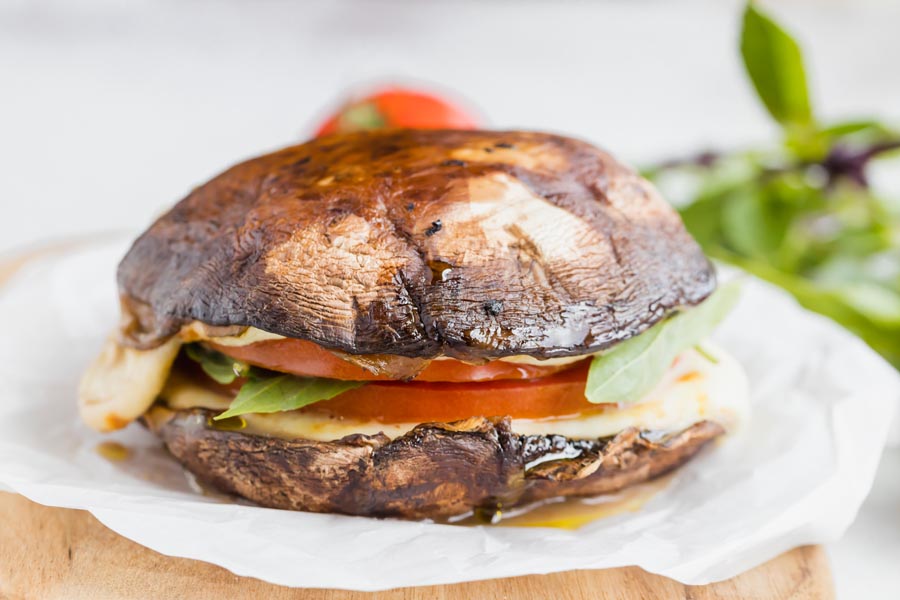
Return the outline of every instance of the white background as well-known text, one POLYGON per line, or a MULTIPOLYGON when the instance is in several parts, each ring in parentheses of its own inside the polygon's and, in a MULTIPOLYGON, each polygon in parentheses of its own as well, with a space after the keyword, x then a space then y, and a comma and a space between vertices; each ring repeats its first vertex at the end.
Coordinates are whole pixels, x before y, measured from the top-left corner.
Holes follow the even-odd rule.
MULTIPOLYGON (((135 1, 39 2, 0 0, 0 254, 59 238, 113 228, 138 229, 191 188, 238 160, 303 139, 343 89, 384 79, 439 84, 463 93, 494 127, 554 130, 590 139, 635 163, 712 147, 730 147, 771 137, 773 129, 744 80, 735 46, 740 2, 726 1, 488 2, 239 2, 135 1)), ((886 1, 795 0, 765 3, 797 34, 805 49, 817 111, 827 117, 879 114, 900 123, 900 4, 886 1)), ((900 451, 889 450, 874 491, 847 538, 829 548, 840 598, 895 597, 900 581, 900 451)))

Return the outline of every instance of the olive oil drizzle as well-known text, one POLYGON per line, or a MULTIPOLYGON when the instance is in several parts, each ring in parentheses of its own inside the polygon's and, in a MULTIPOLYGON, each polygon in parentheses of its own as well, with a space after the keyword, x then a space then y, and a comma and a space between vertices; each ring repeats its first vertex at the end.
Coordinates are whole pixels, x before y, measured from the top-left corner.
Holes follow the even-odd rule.
POLYGON ((455 525, 471 526, 488 525, 502 527, 544 527, 568 530, 576 530, 595 521, 620 515, 637 512, 670 483, 672 476, 666 476, 650 481, 635 485, 616 493, 587 498, 557 498, 519 507, 505 509, 501 503, 487 507, 481 507, 470 513, 450 522, 455 525))

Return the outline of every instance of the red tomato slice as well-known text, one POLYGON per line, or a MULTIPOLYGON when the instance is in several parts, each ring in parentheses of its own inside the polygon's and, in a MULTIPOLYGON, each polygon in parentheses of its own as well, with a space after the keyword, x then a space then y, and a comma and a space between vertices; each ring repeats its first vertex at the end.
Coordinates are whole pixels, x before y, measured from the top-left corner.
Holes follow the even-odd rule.
POLYGON ((362 130, 394 127, 424 129, 473 129, 479 126, 478 120, 462 108, 443 98, 419 91, 398 87, 390 87, 361 98, 350 101, 318 128, 315 137, 338 133, 362 130))
POLYGON ((316 403, 304 409, 309 412, 324 413, 340 417, 390 423, 451 422, 475 416, 509 416, 513 418, 535 419, 575 415, 600 410, 603 406, 589 403, 584 395, 588 364, 584 363, 574 368, 541 379, 496 381, 471 383, 373 382, 340 395, 333 399, 316 403))
MULTIPOLYGON (((575 367, 540 379, 491 381, 466 383, 454 382, 428 382, 374 381, 329 400, 319 402, 300 410, 309 413, 326 414, 334 417, 388 423, 452 422, 478 416, 535 419, 578 415, 601 410, 607 405, 592 404, 585 399, 584 392, 589 363, 584 362, 575 367)), ((239 391, 245 380, 239 379, 228 385, 221 385, 204 375, 194 363, 186 362, 181 365, 203 385, 217 392, 233 396, 239 391)))
MULTIPOLYGON (((209 347, 238 360, 270 370, 302 376, 361 381, 390 381, 391 377, 375 375, 356 365, 340 358, 331 352, 311 342, 292 339, 281 339, 260 342, 244 346, 223 346, 208 342, 209 347)), ((433 360, 413 381, 434 382, 472 382, 517 379, 532 379, 544 377, 571 368, 575 364, 547 366, 527 365, 494 360, 482 365, 472 365, 452 359, 433 360)))

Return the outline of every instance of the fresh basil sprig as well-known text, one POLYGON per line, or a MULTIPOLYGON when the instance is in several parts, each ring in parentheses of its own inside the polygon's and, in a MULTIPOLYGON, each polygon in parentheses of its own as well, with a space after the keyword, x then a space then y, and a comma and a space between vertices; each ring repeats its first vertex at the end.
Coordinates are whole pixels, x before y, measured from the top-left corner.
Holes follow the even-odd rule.
POLYGON ((677 356, 687 349, 696 345, 709 335, 736 303, 739 293, 739 284, 734 281, 720 287, 715 293, 699 305, 686 310, 655 325, 648 330, 615 346, 609 351, 595 357, 590 365, 585 392, 587 399, 593 403, 624 403, 638 401, 655 387, 677 356))
POLYGON ((801 49, 792 36, 750 1, 743 15, 740 48, 746 71, 767 111, 782 128, 781 143, 771 147, 723 153, 706 151, 690 159, 668 161, 645 172, 679 206, 686 226, 711 257, 736 265, 787 290, 807 308, 829 316, 861 337, 900 369, 900 202, 885 200, 869 184, 868 167, 876 160, 898 155, 900 132, 872 118, 825 123, 817 119, 810 100, 801 49))

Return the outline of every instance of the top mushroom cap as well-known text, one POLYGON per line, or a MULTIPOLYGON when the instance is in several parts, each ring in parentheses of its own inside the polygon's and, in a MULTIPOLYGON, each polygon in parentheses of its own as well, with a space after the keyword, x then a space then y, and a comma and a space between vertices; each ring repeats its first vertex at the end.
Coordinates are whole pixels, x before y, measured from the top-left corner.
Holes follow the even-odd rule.
POLYGON ((591 353, 638 334, 673 311, 702 301, 715 287, 714 270, 676 214, 648 182, 604 152, 584 142, 555 135, 525 132, 387 130, 328 136, 240 163, 193 191, 138 238, 119 266, 118 281, 126 318, 123 339, 135 347, 155 347, 193 321, 215 326, 249 326, 347 353, 430 358, 442 355, 475 361, 519 354, 543 358, 591 353))

